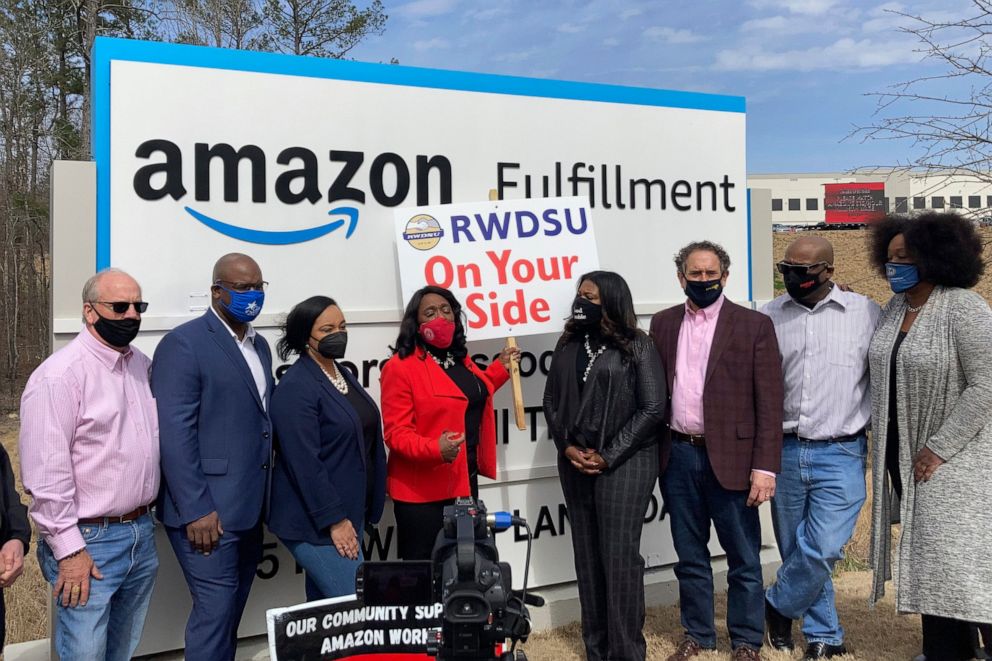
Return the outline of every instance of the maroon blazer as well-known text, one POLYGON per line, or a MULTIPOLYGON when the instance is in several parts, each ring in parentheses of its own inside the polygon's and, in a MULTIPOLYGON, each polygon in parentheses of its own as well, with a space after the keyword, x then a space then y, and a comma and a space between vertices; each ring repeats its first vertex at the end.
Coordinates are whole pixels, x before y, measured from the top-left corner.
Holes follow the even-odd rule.
MULTIPOLYGON (((706 448, 711 466, 720 484, 727 490, 746 490, 750 488, 750 472, 756 469, 779 473, 781 465, 783 405, 783 371, 776 337, 771 319, 765 315, 725 300, 719 314, 705 376, 703 402, 706 448)), ((672 392, 679 332, 686 311, 683 304, 656 313, 651 320, 650 333, 661 359, 668 382, 668 393, 672 392)), ((670 428, 666 427, 661 440, 661 472, 663 476, 669 460, 672 442, 670 428)), ((669 395, 666 420, 671 421, 671 399, 669 395)))

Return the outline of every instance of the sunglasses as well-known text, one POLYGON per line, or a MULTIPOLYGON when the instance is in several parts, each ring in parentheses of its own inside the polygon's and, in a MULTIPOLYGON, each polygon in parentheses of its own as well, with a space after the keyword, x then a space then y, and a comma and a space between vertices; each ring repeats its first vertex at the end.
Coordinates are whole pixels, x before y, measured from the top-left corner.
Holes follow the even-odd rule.
POLYGON ((133 306, 136 312, 140 314, 146 312, 149 303, 141 301, 137 302, 117 301, 115 302, 99 301, 94 302, 111 308, 116 314, 123 314, 128 311, 129 307, 133 306))
MULTIPOLYGON (((777 270, 784 275, 791 272, 797 275, 804 276, 810 273, 810 271, 819 267, 829 268, 833 265, 823 261, 812 264, 793 264, 782 261, 776 264, 777 270)), ((822 269, 817 271, 818 274, 822 269)))

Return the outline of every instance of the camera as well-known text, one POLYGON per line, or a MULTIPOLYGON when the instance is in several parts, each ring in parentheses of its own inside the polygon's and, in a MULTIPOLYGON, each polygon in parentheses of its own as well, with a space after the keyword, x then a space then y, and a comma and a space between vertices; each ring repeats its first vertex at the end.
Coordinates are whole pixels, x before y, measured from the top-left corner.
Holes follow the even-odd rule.
POLYGON ((541 606, 544 600, 526 592, 527 570, 525 566, 523 588, 520 592, 512 590, 512 572, 509 563, 500 562, 493 534, 516 524, 524 526, 528 534, 527 561, 529 565, 531 537, 527 521, 501 512, 487 514, 484 503, 470 498, 460 498, 443 510, 443 527, 435 542, 430 562, 365 562, 359 568, 356 579, 356 595, 364 605, 378 606, 442 604, 442 626, 426 649, 427 654, 442 660, 456 659, 464 661, 527 661, 524 652, 515 650, 517 642, 525 642, 530 632, 530 620, 526 604, 541 606), (497 646, 504 645, 508 639, 510 643, 510 651, 497 653, 497 646))

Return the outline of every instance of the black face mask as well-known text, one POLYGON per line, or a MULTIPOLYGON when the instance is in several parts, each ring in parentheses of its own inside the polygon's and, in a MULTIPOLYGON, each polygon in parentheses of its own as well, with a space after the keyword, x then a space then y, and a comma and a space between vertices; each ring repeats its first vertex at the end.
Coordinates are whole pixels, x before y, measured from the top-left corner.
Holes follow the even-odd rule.
POLYGON ((102 316, 93 308, 99 318, 93 325, 95 331, 105 342, 111 346, 119 348, 127 347, 132 342, 139 332, 141 320, 132 318, 110 319, 102 316))
POLYGON ((706 281, 686 281, 686 286, 684 290, 688 298, 699 308, 705 308, 715 303, 723 292, 723 286, 720 279, 706 281))
POLYGON ((582 328, 599 328, 602 317, 602 310, 601 305, 596 304, 581 296, 577 296, 573 302, 572 315, 572 319, 575 324, 582 328))
POLYGON ((792 271, 783 275, 783 280, 788 293, 793 299, 798 300, 806 299, 816 292, 829 281, 819 281, 819 274, 812 274, 800 275, 792 271))
POLYGON ((340 332, 328 334, 319 340, 317 348, 318 353, 325 358, 332 359, 342 359, 345 354, 347 343, 347 331, 340 331, 340 332))

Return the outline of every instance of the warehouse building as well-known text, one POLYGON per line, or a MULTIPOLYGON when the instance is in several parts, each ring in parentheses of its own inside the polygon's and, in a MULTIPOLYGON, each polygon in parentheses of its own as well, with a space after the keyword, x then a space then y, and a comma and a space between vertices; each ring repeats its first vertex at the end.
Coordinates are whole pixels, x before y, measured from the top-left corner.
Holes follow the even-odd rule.
POLYGON ((874 170, 864 173, 825 173, 753 174, 748 176, 748 188, 771 190, 771 213, 773 225, 857 224, 870 221, 890 212, 907 213, 935 210, 940 211, 956 210, 982 220, 992 216, 992 174, 984 180, 972 174, 952 171, 923 173, 901 170, 874 170))

